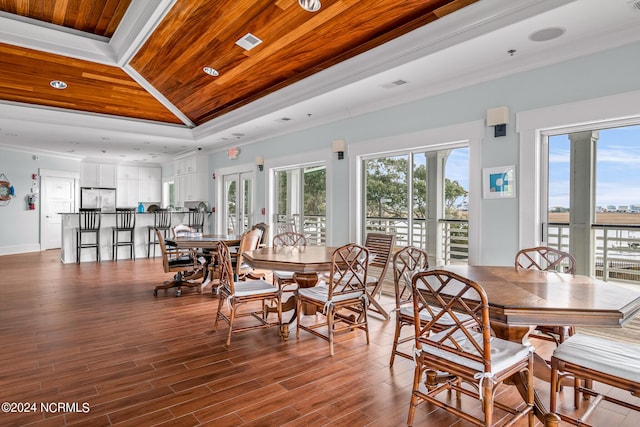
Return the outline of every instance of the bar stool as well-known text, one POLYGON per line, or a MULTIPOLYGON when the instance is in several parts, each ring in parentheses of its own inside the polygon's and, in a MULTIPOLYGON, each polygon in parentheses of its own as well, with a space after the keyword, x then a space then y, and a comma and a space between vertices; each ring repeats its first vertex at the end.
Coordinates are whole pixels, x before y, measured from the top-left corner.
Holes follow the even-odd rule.
POLYGON ((112 260, 117 261, 118 249, 119 246, 130 246, 130 258, 135 260, 135 245, 134 241, 136 217, 136 208, 116 208, 115 219, 115 225, 112 230, 112 260), (128 233, 127 240, 120 240, 120 232, 128 233))
POLYGON ((205 214, 203 210, 197 209, 190 209, 188 213, 188 225, 192 230, 194 232, 203 232, 204 221, 205 219, 205 214))
POLYGON ((153 254, 155 258, 155 248, 158 243, 157 236, 154 230, 160 230, 165 238, 167 238, 171 228, 171 211, 168 209, 157 209, 154 213, 154 226, 148 226, 148 259, 151 254, 151 247, 153 244, 153 254))
POLYGON ((79 263, 81 256, 81 249, 86 248, 96 248, 96 262, 100 262, 100 238, 101 208, 81 208, 79 211, 79 226, 76 230, 76 262, 79 263), (85 234, 94 234, 95 238, 93 242, 87 243, 82 243, 82 236, 85 234))

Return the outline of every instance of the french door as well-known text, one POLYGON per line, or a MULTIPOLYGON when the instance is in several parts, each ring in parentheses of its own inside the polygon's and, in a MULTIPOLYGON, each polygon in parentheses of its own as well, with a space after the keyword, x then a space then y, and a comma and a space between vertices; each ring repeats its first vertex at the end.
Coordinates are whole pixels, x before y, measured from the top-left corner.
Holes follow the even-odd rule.
POLYGON ((278 232, 293 231, 305 234, 309 244, 324 244, 326 240, 326 210, 327 206, 326 193, 326 166, 322 164, 275 170, 274 191, 276 204, 274 221, 278 232))
POLYGON ((223 232, 230 234, 241 234, 250 229, 254 222, 254 172, 243 172, 226 175, 223 178, 223 223, 224 227, 223 232))

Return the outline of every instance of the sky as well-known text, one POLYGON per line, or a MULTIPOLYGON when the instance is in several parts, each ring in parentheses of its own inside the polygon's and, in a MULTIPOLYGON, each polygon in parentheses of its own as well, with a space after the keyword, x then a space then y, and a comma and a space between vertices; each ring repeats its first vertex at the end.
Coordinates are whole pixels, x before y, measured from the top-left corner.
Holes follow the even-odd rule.
MULTIPOLYGON (((640 205, 640 126, 628 126, 624 127, 600 130, 596 153, 596 206, 623 205, 640 205)), ((569 142, 568 135, 560 135, 549 138, 549 207, 569 207, 569 142)))

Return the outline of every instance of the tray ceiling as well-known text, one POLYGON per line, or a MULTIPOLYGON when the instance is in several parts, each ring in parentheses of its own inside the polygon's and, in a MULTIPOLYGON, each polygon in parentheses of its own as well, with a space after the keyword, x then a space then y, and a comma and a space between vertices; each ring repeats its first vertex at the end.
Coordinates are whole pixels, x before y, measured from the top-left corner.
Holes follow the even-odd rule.
MULTIPOLYGON (((303 10, 296 0, 177 0, 168 8, 131 56, 115 64, 102 64, 12 45, 0 44, 0 100, 83 111, 195 127, 413 30, 477 1, 473 0, 367 1, 345 0, 322 0, 322 10, 313 14, 303 10), (249 33, 263 41, 250 51, 238 46, 236 41, 249 33), (48 83, 54 80, 64 81, 68 86, 65 90, 53 89, 48 83), (219 74, 216 78, 203 72, 204 67, 214 68, 219 74)), ((0 11, 33 21, 40 21, 52 28, 59 26, 91 36, 111 38, 131 6, 131 0, 1 0, 0 11)))
POLYGON ((601 0, 335 0, 322 0, 322 8, 314 13, 303 11, 296 0, 0 0, 0 147, 100 161, 165 163, 182 153, 204 147, 204 152, 260 141, 406 103, 497 78, 640 41, 640 11, 635 0, 608 0, 604 9, 601 0), (552 27, 567 30, 559 38, 538 42, 530 37, 552 27), (237 40, 249 33, 262 41, 250 51, 235 44, 237 40), (66 82, 64 91, 49 86, 52 79, 66 82), (204 74, 203 67, 216 68, 218 76, 204 74))

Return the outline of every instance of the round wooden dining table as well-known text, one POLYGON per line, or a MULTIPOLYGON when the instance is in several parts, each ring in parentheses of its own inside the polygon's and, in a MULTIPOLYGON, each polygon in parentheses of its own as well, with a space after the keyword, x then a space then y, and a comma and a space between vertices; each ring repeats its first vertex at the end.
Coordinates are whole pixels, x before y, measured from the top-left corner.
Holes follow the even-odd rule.
MULTIPOLYGON (((243 259, 247 264, 257 269, 277 271, 287 271, 301 274, 303 278, 299 281, 299 286, 315 286, 317 279, 312 281, 311 276, 318 272, 329 272, 331 268, 332 256, 337 247, 319 246, 312 246, 290 247, 285 246, 281 247, 267 247, 244 252, 243 259)), ((295 311, 288 322, 282 322, 281 333, 284 339, 288 338, 290 325, 296 317, 296 303, 295 296, 291 295, 282 305, 282 312, 295 311)), ((303 306, 303 314, 315 314, 315 307, 313 313, 305 311, 303 306)))

